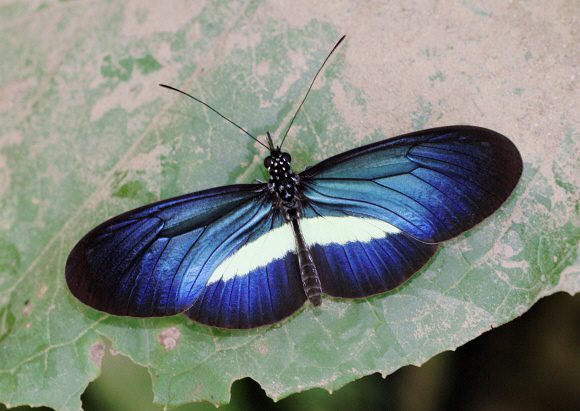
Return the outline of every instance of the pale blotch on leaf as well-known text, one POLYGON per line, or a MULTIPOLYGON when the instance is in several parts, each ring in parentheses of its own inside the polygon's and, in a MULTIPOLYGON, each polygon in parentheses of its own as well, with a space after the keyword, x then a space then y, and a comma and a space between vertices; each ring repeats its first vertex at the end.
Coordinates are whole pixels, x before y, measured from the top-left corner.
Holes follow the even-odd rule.
POLYGON ((164 331, 159 334, 158 339, 159 344, 160 344, 166 348, 164 349, 168 352, 174 349, 178 345, 180 338, 180 333, 179 329, 175 326, 173 326, 164 331))
POLYGON ((48 288, 44 283, 39 289, 36 295, 39 298, 43 297, 46 292, 48 289, 48 288))
POLYGON ((23 316, 27 316, 31 313, 32 309, 32 305, 30 301, 27 301, 23 309, 22 310, 22 314, 23 316))
POLYGON ((100 343, 96 343, 91 346, 90 353, 90 359, 97 367, 101 368, 102 362, 102 360, 105 354, 105 345, 100 343))
POLYGON ((259 354, 264 355, 268 353, 268 347, 264 344, 260 344, 258 348, 259 354))

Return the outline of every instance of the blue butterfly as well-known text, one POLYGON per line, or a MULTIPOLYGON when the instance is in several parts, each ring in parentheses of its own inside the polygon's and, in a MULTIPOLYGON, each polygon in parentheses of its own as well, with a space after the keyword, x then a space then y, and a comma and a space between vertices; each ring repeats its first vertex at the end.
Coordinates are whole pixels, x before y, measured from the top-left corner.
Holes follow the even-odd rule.
POLYGON ((377 142, 336 155, 298 173, 291 171, 291 155, 274 146, 271 135, 267 133, 269 155, 263 162, 270 175, 270 181, 213 188, 144 206, 108 220, 85 235, 70 253, 66 265, 66 280, 71 293, 84 303, 98 310, 121 316, 158 317, 183 313, 194 321, 214 327, 244 329, 276 323, 300 309, 308 299, 313 306, 320 306, 322 294, 344 298, 362 298, 386 292, 400 286, 431 259, 440 243, 468 230, 496 211, 511 194, 522 174, 522 159, 515 145, 506 137, 491 130, 470 126, 452 126, 420 131, 377 142))

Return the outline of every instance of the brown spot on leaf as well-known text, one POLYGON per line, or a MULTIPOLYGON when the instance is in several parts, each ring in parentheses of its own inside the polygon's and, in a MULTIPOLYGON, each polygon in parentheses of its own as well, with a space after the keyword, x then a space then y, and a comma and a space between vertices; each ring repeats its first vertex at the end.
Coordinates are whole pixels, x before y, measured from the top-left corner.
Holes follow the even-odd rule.
POLYGON ((105 345, 100 343, 96 343, 91 346, 90 353, 90 359, 97 367, 101 368, 102 360, 104 356, 105 352, 105 345))
POLYGON ((163 345, 166 351, 168 352, 172 350, 179 344, 180 336, 180 332, 177 327, 173 326, 164 331, 159 334, 158 339, 159 344, 163 345))

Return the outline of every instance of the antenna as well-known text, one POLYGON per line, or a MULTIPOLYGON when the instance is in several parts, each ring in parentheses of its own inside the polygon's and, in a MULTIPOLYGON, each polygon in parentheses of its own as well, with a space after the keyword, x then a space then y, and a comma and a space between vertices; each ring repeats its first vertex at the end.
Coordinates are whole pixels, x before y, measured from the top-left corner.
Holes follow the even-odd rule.
MULTIPOLYGON (((163 84, 159 84, 160 86, 180 93, 202 104, 227 121, 232 124, 252 138, 255 141, 267 149, 272 151, 274 148, 271 136, 269 132, 267 134, 268 146, 263 143, 243 128, 231 120, 226 117, 208 104, 197 98, 183 91, 168 85, 163 84)), ((292 125, 305 101, 317 77, 328 60, 333 53, 344 39, 346 36, 345 34, 336 44, 324 61, 314 77, 304 97, 285 132, 285 133, 279 148, 282 146, 292 125)))
POLYGON ((178 92, 187 96, 202 104, 220 116, 224 119, 232 124, 245 133, 261 145, 268 149, 268 147, 243 128, 223 115, 208 104, 193 96, 185 92, 168 85, 158 84, 162 87, 178 92))
POLYGON ((312 88, 315 81, 318 75, 330 57, 347 35, 343 35, 328 55, 317 72, 312 81, 304 97, 290 123, 285 133, 281 143, 279 147, 281 148, 286 138, 290 128, 292 125, 309 93, 312 88))

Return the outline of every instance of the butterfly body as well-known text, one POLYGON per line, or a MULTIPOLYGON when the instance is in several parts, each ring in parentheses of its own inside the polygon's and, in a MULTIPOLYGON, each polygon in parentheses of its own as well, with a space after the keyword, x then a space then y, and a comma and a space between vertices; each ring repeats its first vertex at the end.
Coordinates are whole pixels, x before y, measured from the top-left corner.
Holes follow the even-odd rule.
POLYGON ((263 161, 270 175, 270 179, 267 185, 273 206, 273 210, 281 210, 287 225, 291 225, 296 245, 296 250, 303 288, 308 300, 315 306, 320 306, 322 290, 319 277, 312 256, 303 236, 299 221, 302 217, 302 205, 305 200, 302 194, 299 175, 295 174, 291 168, 291 155, 281 151, 279 147, 274 148, 270 133, 267 134, 271 154, 263 161))

